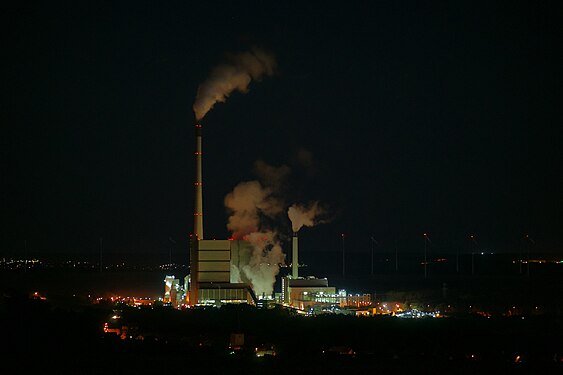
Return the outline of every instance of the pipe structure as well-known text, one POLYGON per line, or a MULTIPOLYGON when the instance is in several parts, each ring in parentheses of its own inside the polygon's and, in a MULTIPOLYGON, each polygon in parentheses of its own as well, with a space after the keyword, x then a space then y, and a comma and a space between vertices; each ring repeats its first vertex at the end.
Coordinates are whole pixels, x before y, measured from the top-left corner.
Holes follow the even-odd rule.
POLYGON ((203 239, 203 209, 202 186, 202 128, 201 124, 196 124, 195 127, 196 149, 195 153, 196 169, 195 194, 194 217, 194 233, 196 241, 203 239))
POLYGON ((293 233, 292 244, 292 278, 297 280, 298 276, 298 237, 296 232, 293 233))

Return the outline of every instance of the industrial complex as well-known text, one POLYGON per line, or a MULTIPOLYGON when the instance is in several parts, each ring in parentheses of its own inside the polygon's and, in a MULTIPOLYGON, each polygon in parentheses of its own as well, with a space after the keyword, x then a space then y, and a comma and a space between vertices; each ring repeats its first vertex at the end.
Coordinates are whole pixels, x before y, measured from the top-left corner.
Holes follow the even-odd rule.
POLYGON ((279 305, 292 309, 300 313, 311 314, 340 312, 353 313, 358 310, 363 315, 372 313, 370 294, 358 295, 347 295, 344 290, 337 291, 335 287, 329 285, 328 279, 311 276, 299 276, 299 244, 297 232, 293 232, 291 255, 291 273, 281 277, 281 293, 256 295, 252 284, 241 282, 237 271, 249 263, 256 244, 245 239, 237 239, 209 240, 204 238, 203 221, 202 134, 202 126, 198 122, 195 126, 195 153, 196 174, 195 179, 194 226, 190 244, 190 273, 184 278, 184 282, 174 276, 167 276, 164 281, 165 285, 163 302, 174 307, 219 306, 224 304, 279 305))

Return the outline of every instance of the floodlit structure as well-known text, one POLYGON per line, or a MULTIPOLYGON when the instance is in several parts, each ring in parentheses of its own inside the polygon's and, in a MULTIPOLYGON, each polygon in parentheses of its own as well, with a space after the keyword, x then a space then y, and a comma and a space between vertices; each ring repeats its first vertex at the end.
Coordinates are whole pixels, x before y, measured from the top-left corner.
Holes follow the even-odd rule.
POLYGON ((190 268, 190 275, 191 279, 189 293, 189 305, 206 304, 220 305, 226 303, 247 303, 252 304, 256 303, 256 298, 249 284, 239 282, 231 271, 233 267, 237 267, 241 264, 247 263, 252 251, 252 246, 249 242, 240 240, 205 240, 201 239, 192 241, 190 268))
POLYGON ((282 277, 282 303, 291 306, 300 310, 305 310, 318 303, 339 304, 335 287, 330 287, 328 284, 328 279, 324 278, 321 279, 311 276, 306 278, 299 278, 295 279, 291 277, 282 277), (330 298, 331 295, 335 298, 330 298))
POLYGON ((415 318, 413 319, 420 318, 435 318, 440 316, 440 312, 426 312, 415 309, 412 309, 407 311, 395 314, 396 317, 403 318, 415 318))
POLYGON ((180 284, 180 279, 174 278, 176 277, 172 275, 170 275, 165 277, 164 284, 165 282, 165 288, 164 292, 163 303, 173 305, 171 306, 177 307, 185 298, 185 289, 180 284))
POLYGON ((195 157, 196 167, 195 180, 194 227, 190 243, 190 268, 189 283, 185 286, 188 290, 187 301, 190 306, 206 304, 220 305, 224 303, 255 303, 256 299, 249 284, 238 283, 231 273, 231 269, 250 256, 252 250, 251 245, 247 241, 231 240, 205 240, 203 228, 203 196, 202 151, 202 124, 195 124, 195 157))
POLYGON ((320 307, 339 306, 343 305, 342 301, 346 299, 346 294, 337 294, 335 287, 329 286, 328 278, 317 278, 313 276, 303 277, 299 277, 299 258, 298 237, 295 231, 292 238, 292 266, 291 275, 282 277, 281 303, 302 311, 308 311, 311 309, 320 307))
MULTIPOLYGON (((303 277, 299 276, 298 267, 298 238, 295 232, 292 239, 292 269, 291 274, 282 278, 282 289, 279 302, 285 305, 296 309, 300 311, 314 314, 321 313, 345 313, 358 314, 351 309, 367 309, 371 307, 371 294, 347 294, 345 290, 340 290, 336 293, 336 287, 330 286, 327 278, 319 278, 312 276, 303 277)), ((366 310, 364 315, 372 315, 374 311, 366 310)))
POLYGON ((282 291, 280 301, 283 304, 302 311, 312 311, 313 313, 330 312, 336 313, 340 312, 344 309, 368 309, 372 307, 371 294, 347 294, 345 290, 336 291, 335 287, 329 285, 327 278, 318 278, 310 276, 308 277, 300 277, 296 279, 289 277, 282 277, 282 291))
MULTIPOLYGON (((205 305, 212 305, 219 306, 226 303, 239 303, 258 304, 258 301, 249 283, 241 283, 239 271, 249 264, 254 250, 253 245, 248 241, 231 239, 211 240, 204 238, 203 220, 204 216, 203 206, 202 139, 202 124, 195 124, 195 151, 194 214, 194 225, 190 243, 190 273, 185 284, 187 292, 186 300, 190 306, 205 305)), ((292 256, 291 275, 282 278, 282 290, 280 303, 302 311, 321 306, 347 306, 346 295, 337 294, 335 287, 329 287, 327 278, 299 277, 298 232, 294 232, 292 238, 292 256)), ((168 299, 172 300, 171 294, 168 299)), ((165 292, 165 301, 167 297, 165 292)))
POLYGON ((282 285, 281 298, 280 302, 285 305, 292 307, 301 311, 307 311, 315 306, 323 305, 339 305, 341 297, 336 293, 335 287, 328 286, 328 278, 317 278, 313 276, 305 277, 300 277, 299 272, 298 239, 297 232, 294 232, 292 239, 292 260, 291 275, 281 278, 282 285))

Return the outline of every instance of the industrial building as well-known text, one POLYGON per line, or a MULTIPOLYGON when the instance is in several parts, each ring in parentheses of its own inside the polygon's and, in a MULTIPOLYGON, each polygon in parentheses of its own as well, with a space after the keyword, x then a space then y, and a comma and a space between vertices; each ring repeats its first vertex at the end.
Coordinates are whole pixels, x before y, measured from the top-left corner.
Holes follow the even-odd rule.
POLYGON ((330 286, 327 278, 317 278, 313 276, 300 277, 298 259, 299 250, 297 233, 294 233, 292 240, 292 274, 282 278, 282 290, 279 302, 286 306, 291 307, 300 311, 314 314, 325 312, 334 312, 341 311, 352 308, 358 309, 371 307, 371 297, 369 294, 357 295, 349 295, 343 290, 336 292, 336 287, 330 286))
POLYGON ((186 297, 186 291, 185 286, 187 286, 189 281, 189 275, 185 277, 184 281, 184 285, 180 285, 180 279, 176 278, 172 275, 167 275, 164 280, 165 286, 164 294, 163 303, 168 304, 176 308, 185 303, 186 297))
POLYGON ((337 298, 330 299, 329 296, 336 296, 336 288, 328 286, 328 280, 325 278, 320 279, 315 277, 301 278, 293 278, 293 276, 282 277, 282 292, 281 299, 284 304, 302 310, 308 310, 313 306, 321 303, 338 304, 337 298))
MULTIPOLYGON (((234 274, 233 269, 240 270, 242 266, 249 263, 253 250, 253 245, 247 241, 235 239, 213 240, 204 239, 203 222, 202 135, 202 124, 195 124, 195 150, 196 174, 195 178, 194 227, 190 243, 190 274, 186 277, 183 288, 173 276, 166 277, 164 301, 177 307, 181 300, 190 306, 209 305, 219 306, 223 304, 240 303, 258 305, 258 300, 250 284, 240 282, 238 273, 234 274)), ((282 277, 282 289, 280 298, 276 302, 302 312, 318 311, 349 307, 349 296, 344 292, 337 293, 335 287, 329 285, 327 278, 299 277, 299 262, 298 235, 294 232, 292 240, 292 274, 282 277)), ((361 305, 365 306, 370 304, 369 295, 362 297, 361 305)), ((356 300, 353 305, 360 308, 360 303, 356 300)))
POLYGON ((233 266, 237 266, 242 262, 249 258, 252 250, 251 244, 246 241, 238 240, 205 240, 203 229, 203 191, 202 168, 202 124, 195 124, 195 133, 196 147, 195 154, 196 168, 194 214, 194 228, 190 243, 190 274, 185 287, 188 292, 186 296, 186 301, 190 306, 203 305, 220 305, 224 303, 243 303, 256 304, 256 298, 249 284, 239 282, 235 280, 231 271, 233 266))
POLYGON ((225 303, 243 303, 256 304, 256 298, 249 284, 238 282, 231 271, 233 266, 238 267, 248 261, 253 248, 249 242, 240 240, 199 240, 192 241, 190 265, 189 300, 190 305, 205 304, 219 305, 225 303))
MULTIPOLYGON (((257 304, 257 299, 250 284, 240 283, 232 272, 233 268, 240 269, 242 265, 248 264, 253 248, 249 241, 231 239, 225 240, 204 240, 203 221, 203 189, 202 166, 202 124, 195 124, 195 153, 196 173, 194 185, 195 189, 194 216, 194 228, 190 244, 190 274, 184 286, 187 291, 186 300, 190 306, 203 305, 220 305, 226 303, 242 303, 257 304)), ((328 279, 317 279, 313 277, 299 278, 298 273, 298 233, 294 233, 292 244, 292 275, 282 279, 282 303, 302 310, 322 300, 328 296, 337 294, 334 287, 328 287, 328 279), (325 296, 320 299, 316 296, 325 296)))

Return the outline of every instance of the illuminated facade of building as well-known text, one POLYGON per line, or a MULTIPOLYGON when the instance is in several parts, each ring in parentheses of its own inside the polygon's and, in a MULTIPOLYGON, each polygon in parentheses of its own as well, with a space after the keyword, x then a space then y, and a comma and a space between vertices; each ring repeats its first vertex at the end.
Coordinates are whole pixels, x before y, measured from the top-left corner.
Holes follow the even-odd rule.
POLYGON ((164 295, 163 299, 163 303, 172 305, 172 306, 176 307, 180 304, 185 300, 185 291, 184 287, 180 285, 180 279, 175 278, 175 276, 171 275, 170 276, 166 276, 164 281, 165 285, 164 295))
POLYGON ((347 294, 345 290, 341 290, 337 293, 335 287, 329 286, 326 278, 305 277, 300 277, 296 279, 289 277, 282 277, 282 292, 280 298, 280 302, 285 305, 303 311, 312 311, 316 313, 327 311, 335 312, 335 310, 350 309, 358 310, 367 309, 370 315, 372 314, 371 305, 371 294, 347 294))
POLYGON ((193 236, 190 242, 190 268, 189 283, 185 284, 188 291, 185 301, 191 306, 206 304, 220 305, 224 303, 255 303, 256 299, 249 284, 241 283, 234 276, 231 271, 233 266, 237 266, 245 259, 249 259, 252 252, 252 247, 247 241, 229 240, 204 240, 203 219, 204 214, 203 207, 202 142, 202 125, 198 123, 195 126, 195 160, 196 164, 194 204, 194 227, 193 236))
POLYGON ((255 304, 256 298, 249 284, 239 282, 231 271, 235 267, 239 268, 243 264, 248 264, 253 248, 249 242, 240 240, 194 240, 192 244, 190 255, 190 277, 188 301, 190 305, 206 304, 220 305, 226 303, 244 303, 255 304))
POLYGON ((326 278, 320 279, 312 277, 302 278, 282 277, 282 285, 281 302, 285 305, 293 307, 300 310, 307 310, 314 305, 327 303, 326 304, 336 303, 335 300, 330 299, 330 296, 336 295, 335 287, 328 286, 328 281, 326 278))

